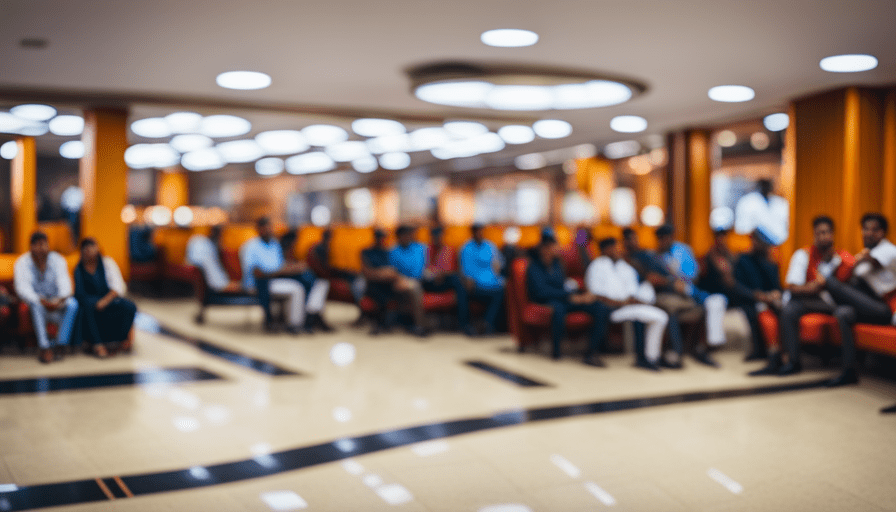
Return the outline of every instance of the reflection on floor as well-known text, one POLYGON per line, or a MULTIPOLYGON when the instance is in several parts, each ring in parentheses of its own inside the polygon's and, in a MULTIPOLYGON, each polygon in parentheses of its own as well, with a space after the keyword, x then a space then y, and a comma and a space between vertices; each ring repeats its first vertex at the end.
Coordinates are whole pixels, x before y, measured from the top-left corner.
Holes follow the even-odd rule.
POLYGON ((192 326, 192 304, 142 300, 138 305, 168 327, 216 348, 213 352, 160 334, 140 333, 134 355, 103 361, 81 355, 45 367, 29 356, 0 358, 3 379, 51 382, 78 375, 137 374, 187 366, 220 376, 221 380, 141 383, 137 385, 0 396, 0 510, 52 505, 54 497, 70 496, 62 510, 468 510, 472 511, 657 510, 896 510, 895 417, 877 413, 896 398, 896 381, 867 375, 861 385, 833 390, 816 387, 817 380, 834 372, 807 358, 810 370, 794 378, 748 378, 740 353, 723 353, 721 371, 690 364, 683 371, 652 374, 632 368, 630 356, 608 357, 606 370, 584 367, 574 357, 558 362, 533 353, 517 354, 509 337, 471 340, 455 334, 440 334, 423 341, 398 333, 372 338, 348 327, 355 312, 333 304, 327 318, 341 328, 336 333, 294 336, 261 334, 259 312, 249 308, 212 309, 205 327, 192 326), (272 375, 214 354, 218 350, 301 372, 302 377, 272 375), (501 375, 547 385, 523 387, 501 375))

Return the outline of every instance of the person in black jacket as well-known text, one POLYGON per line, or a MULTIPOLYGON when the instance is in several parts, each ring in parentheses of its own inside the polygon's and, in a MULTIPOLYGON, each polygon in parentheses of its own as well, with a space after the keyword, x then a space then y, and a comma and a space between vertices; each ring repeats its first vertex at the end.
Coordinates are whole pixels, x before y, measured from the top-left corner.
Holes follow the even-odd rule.
POLYGON ((729 305, 743 309, 750 325, 752 345, 752 350, 747 360, 766 358, 767 348, 758 320, 760 310, 771 308, 777 312, 781 310, 782 292, 778 265, 770 259, 769 254, 773 245, 770 239, 760 227, 751 234, 752 250, 739 256, 734 267, 735 284, 730 290, 729 305))
POLYGON ((557 254, 558 246, 557 241, 551 233, 543 233, 540 244, 534 249, 526 275, 526 283, 529 300, 552 307, 551 332, 553 348, 552 357, 557 361, 561 356, 561 343, 566 333, 566 315, 571 312, 581 311, 590 315, 594 322, 591 333, 590 340, 583 362, 588 365, 600 367, 604 366, 598 355, 606 339, 609 322, 610 308, 599 301, 598 297, 590 292, 568 291, 566 285, 566 276, 557 254))

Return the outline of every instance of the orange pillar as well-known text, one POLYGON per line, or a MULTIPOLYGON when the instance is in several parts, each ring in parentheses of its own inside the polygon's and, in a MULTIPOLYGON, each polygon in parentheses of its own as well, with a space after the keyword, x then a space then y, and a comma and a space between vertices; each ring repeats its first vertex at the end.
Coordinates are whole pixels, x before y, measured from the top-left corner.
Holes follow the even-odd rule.
POLYGON ((689 131, 687 137, 688 163, 687 186, 688 200, 687 204, 688 232, 688 237, 687 241, 697 255, 702 255, 711 247, 713 239, 709 219, 711 208, 711 183, 712 159, 710 137, 709 131, 704 130, 689 131))
POLYGON ((22 253, 29 250, 29 240, 30 236, 37 226, 36 203, 36 152, 35 139, 31 137, 17 138, 17 153, 11 164, 11 199, 13 212, 12 233, 12 250, 16 253, 22 253))
POLYGON ((891 88, 886 94, 884 102, 883 152, 882 177, 881 185, 883 194, 882 199, 882 212, 892 222, 896 222, 896 88, 891 88))
POLYGON ((157 204, 167 207, 172 210, 189 203, 189 185, 186 173, 178 171, 164 171, 159 174, 159 180, 157 190, 157 204))
POLYGON ((85 126, 82 138, 85 148, 85 154, 80 163, 80 185, 84 193, 81 225, 82 236, 96 238, 105 255, 112 257, 119 266, 126 280, 129 275, 129 264, 127 238, 127 226, 121 221, 121 211, 127 202, 128 190, 127 179, 128 169, 125 163, 124 154, 127 147, 127 112, 123 110, 98 108, 85 112, 85 126))
POLYGON ((784 143, 782 153, 782 161, 780 185, 781 195, 788 201, 790 209, 789 217, 790 221, 788 238, 782 245, 779 252, 780 256, 779 266, 782 283, 785 279, 790 257, 797 248, 796 225, 797 213, 796 204, 796 153, 797 135, 795 118, 796 114, 795 104, 791 104, 788 109, 788 115, 790 119, 789 125, 784 134, 784 143))
POLYGON ((685 240, 689 238, 688 170, 687 147, 687 138, 685 132, 678 132, 667 135, 667 147, 670 152, 666 169, 666 223, 672 224, 677 227, 678 236, 685 240))

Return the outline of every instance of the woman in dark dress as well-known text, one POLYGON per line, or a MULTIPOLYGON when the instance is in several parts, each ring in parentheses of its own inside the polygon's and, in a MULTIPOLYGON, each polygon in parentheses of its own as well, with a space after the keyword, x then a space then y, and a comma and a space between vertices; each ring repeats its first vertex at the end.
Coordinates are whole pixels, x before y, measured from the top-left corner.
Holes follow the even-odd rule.
POLYGON ((133 342, 133 326, 136 310, 134 303, 124 298, 125 286, 119 268, 112 258, 101 256, 96 240, 92 238, 85 238, 81 244, 81 259, 74 271, 75 285, 75 296, 80 306, 82 318, 84 336, 92 346, 94 354, 98 357, 104 358, 110 355, 110 344, 120 343, 119 349, 129 353, 133 342))

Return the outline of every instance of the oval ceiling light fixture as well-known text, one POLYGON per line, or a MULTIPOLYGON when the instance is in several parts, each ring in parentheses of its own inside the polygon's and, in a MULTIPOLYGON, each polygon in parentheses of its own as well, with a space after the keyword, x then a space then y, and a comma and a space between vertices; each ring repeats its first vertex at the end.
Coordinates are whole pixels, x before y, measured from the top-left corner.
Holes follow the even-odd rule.
POLYGON ((5 133, 17 133, 30 122, 19 118, 8 112, 0 112, 0 132, 5 133))
POLYGON ((172 132, 167 122, 161 118, 145 118, 133 122, 130 126, 132 132, 139 136, 147 138, 163 138, 171 136, 172 132))
POLYGON ((49 124, 48 124, 50 132, 59 136, 76 136, 82 134, 84 127, 84 121, 82 117, 73 115, 60 115, 50 120, 49 124))
POLYGON ((284 170, 285 164, 282 159, 274 157, 268 157, 258 160, 255 164, 255 169, 258 174, 264 176, 271 176, 279 174, 284 170))
POLYGON ((203 118, 200 114, 193 112, 176 112, 166 115, 164 118, 165 122, 169 125, 170 131, 175 134, 181 134, 194 133, 198 132, 201 128, 203 118))
POLYGON ((457 138, 466 138, 484 134, 489 132, 488 127, 481 123, 473 121, 448 121, 443 124, 443 127, 450 136, 457 138))
POLYGON ((461 107, 477 107, 482 108, 489 93, 496 86, 483 81, 475 80, 471 81, 449 81, 425 84, 416 88, 415 95, 420 99, 427 102, 436 104, 461 107))
POLYGON ((534 153, 530 154, 526 154, 518 156, 514 159, 514 166, 521 170, 532 170, 542 168, 547 165, 547 160, 545 156, 539 153, 534 153))
POLYGON ((57 112, 54 107, 48 105, 38 104, 23 104, 10 109, 10 112, 17 117, 27 120, 34 121, 46 121, 55 116, 57 112))
POLYGON ((388 152, 405 152, 415 150, 411 145, 410 136, 406 134, 391 135, 378 137, 366 141, 370 153, 375 154, 380 154, 388 152))
POLYGON ((537 120, 533 125, 533 129, 536 135, 542 138, 549 139, 555 139, 564 138, 572 134, 572 125, 566 121, 551 119, 537 120))
POLYGON ((200 133, 211 138, 218 138, 235 137, 243 135, 251 131, 251 123, 247 120, 243 118, 231 115, 212 115, 202 119, 200 127, 200 133))
POLYGON ((0 158, 11 160, 17 156, 18 152, 18 147, 16 141, 8 141, 0 145, 0 158))
POLYGON ((286 155, 299 153, 308 150, 310 146, 301 132, 294 130, 273 130, 260 133, 256 135, 255 140, 264 150, 269 155, 286 155))
POLYGON ((534 85, 500 85, 492 88, 485 99, 485 103, 488 108, 499 110, 533 111, 548 110, 554 106, 554 95, 551 87, 534 85))
POLYGON ((752 100, 755 96, 754 90, 750 87, 739 85, 721 85, 710 88, 708 93, 709 98, 715 101, 722 102, 743 102, 752 100))
POLYGON ((532 31, 521 29, 493 29, 482 33, 480 37, 481 42, 489 46, 498 47, 522 47, 531 46, 537 43, 539 39, 538 34, 532 31))
POLYGON ((604 147, 603 152, 606 157, 610 159, 616 159, 623 158, 635 155, 640 151, 641 147, 637 141, 631 140, 609 143, 604 147))
POLYGON ((611 119, 610 126, 614 131, 622 133, 634 133, 641 132, 647 129, 648 123, 643 117, 631 115, 624 115, 620 116, 617 116, 611 119))
POLYGON ((319 173, 329 171, 336 167, 335 162, 326 154, 322 152, 311 152, 288 158, 285 163, 286 169, 290 174, 302 174, 319 173))
POLYGON ((336 162, 349 162, 371 155, 366 143, 361 141, 345 141, 330 145, 325 148, 325 152, 336 162))
POLYGON ((352 161, 352 166, 354 170, 360 173, 369 173, 374 171, 379 168, 379 164, 376 158, 371 155, 369 155, 352 161))
POLYGON ((630 100, 636 92, 643 92, 643 87, 640 91, 634 86, 608 80, 593 80, 589 82, 561 85, 556 86, 554 91, 556 98, 554 108, 563 110, 574 109, 597 108, 621 104, 630 100))
POLYGON ((270 86, 272 82, 271 77, 267 74, 255 71, 230 71, 219 74, 216 78, 216 83, 220 86, 224 88, 239 90, 256 90, 266 88, 270 86))
POLYGON ((253 140, 238 140, 234 141, 222 142, 215 147, 227 163, 245 163, 257 160, 265 156, 265 152, 257 142, 253 140))
MULTIPOLYGON (((416 130, 410 134, 410 149, 413 151, 424 151, 439 147, 449 142, 452 138, 451 134, 446 129, 438 127, 424 127, 416 130)), ((394 150, 398 152, 404 152, 401 150, 394 150)))
POLYGON ((522 125, 508 125, 501 128, 497 132, 501 139, 508 144, 524 144, 533 141, 535 137, 535 134, 532 128, 522 125))
POLYGON ((876 68, 878 64, 878 59, 874 56, 863 54, 846 54, 842 55, 831 56, 821 59, 819 64, 822 69, 829 72, 847 73, 867 71, 876 68))
POLYGON ((194 151, 184 154, 181 160, 181 165, 186 169, 192 171, 203 171, 219 169, 225 166, 226 162, 221 154, 215 148, 208 148, 194 151))
POLYGON ((405 169, 410 165, 411 159, 407 153, 395 152, 389 152, 391 153, 386 153, 380 156, 379 161, 380 165, 385 169, 392 170, 400 170, 405 169))
POLYGON ((28 136, 40 136, 46 134, 49 130, 47 123, 30 121, 25 121, 25 123, 17 132, 18 134, 28 136))
POLYGON ((790 120, 789 115, 785 113, 777 113, 764 116, 763 123, 766 128, 771 131, 781 131, 789 127, 790 120))
POLYGON ((212 139, 206 136, 199 134, 181 134, 173 137, 169 143, 172 148, 181 153, 185 153, 196 150, 211 147, 213 143, 212 139))
POLYGON ((364 137, 374 137, 392 135, 406 133, 407 129, 403 124, 395 120, 385 119, 366 118, 353 121, 351 126, 353 131, 357 134, 364 137))
POLYGON ((85 148, 82 141, 68 141, 60 145, 59 152, 62 157, 69 159, 79 159, 83 157, 85 153, 85 148))
POLYGON ((342 128, 334 125, 319 124, 307 126, 300 131, 310 145, 322 147, 345 141, 348 139, 348 133, 342 128))

